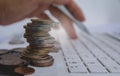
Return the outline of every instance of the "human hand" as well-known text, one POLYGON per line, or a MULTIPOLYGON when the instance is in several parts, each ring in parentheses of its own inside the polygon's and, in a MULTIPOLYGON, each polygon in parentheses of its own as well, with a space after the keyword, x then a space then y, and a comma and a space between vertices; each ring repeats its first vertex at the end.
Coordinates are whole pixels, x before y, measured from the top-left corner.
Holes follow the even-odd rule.
POLYGON ((52 14, 54 16, 61 22, 63 26, 66 30, 71 38, 73 39, 77 38, 77 36, 72 25, 72 20, 67 16, 60 10, 57 8, 53 6, 53 4, 62 5, 64 5, 69 11, 77 20, 81 21, 81 22, 85 20, 84 16, 80 8, 75 4, 73 0, 48 0, 50 1, 46 0, 0 0, 0 23, 1 25, 5 25, 10 24, 16 22, 25 18, 36 17, 43 19, 51 19, 43 12, 48 9, 52 14))

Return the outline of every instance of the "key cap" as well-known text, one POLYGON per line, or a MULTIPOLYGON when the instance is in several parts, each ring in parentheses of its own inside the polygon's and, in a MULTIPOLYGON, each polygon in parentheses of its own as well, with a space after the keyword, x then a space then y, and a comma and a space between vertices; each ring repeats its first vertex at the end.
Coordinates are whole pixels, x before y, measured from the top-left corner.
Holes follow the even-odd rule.
POLYGON ((87 73, 87 68, 86 70, 85 66, 81 65, 76 65, 78 66, 68 66, 69 71, 72 73, 87 73))

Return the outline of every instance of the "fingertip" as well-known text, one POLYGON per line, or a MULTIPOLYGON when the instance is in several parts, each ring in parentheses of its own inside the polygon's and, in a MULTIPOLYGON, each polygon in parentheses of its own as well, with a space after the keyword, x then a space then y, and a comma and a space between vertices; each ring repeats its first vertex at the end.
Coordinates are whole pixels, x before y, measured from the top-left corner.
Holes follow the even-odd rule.
POLYGON ((77 19, 82 22, 85 22, 86 21, 85 17, 77 19))
POLYGON ((71 39, 75 40, 79 37, 76 36, 72 36, 71 39))
POLYGON ((72 34, 70 34, 69 37, 74 40, 78 38, 78 35, 77 37, 76 33, 72 34))

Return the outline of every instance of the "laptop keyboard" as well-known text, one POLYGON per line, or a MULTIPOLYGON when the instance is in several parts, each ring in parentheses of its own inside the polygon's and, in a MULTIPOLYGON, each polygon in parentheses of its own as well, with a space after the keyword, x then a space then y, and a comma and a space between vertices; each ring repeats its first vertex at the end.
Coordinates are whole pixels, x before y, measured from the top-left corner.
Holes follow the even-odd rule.
POLYGON ((99 35, 89 36, 85 34, 81 34, 80 36, 79 34, 79 39, 75 40, 70 40, 67 36, 65 37, 59 37, 59 40, 61 44, 63 54, 64 58, 67 68, 68 72, 71 73, 120 73, 120 43, 116 40, 113 39, 106 35, 102 35, 104 34, 99 35))

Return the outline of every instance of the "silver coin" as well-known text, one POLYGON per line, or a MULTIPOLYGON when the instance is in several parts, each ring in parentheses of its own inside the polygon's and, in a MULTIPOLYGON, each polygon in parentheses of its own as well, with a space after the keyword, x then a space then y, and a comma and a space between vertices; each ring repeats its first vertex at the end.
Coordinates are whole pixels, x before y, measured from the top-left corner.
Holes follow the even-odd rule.
POLYGON ((35 39, 37 40, 27 40, 29 43, 34 44, 43 44, 41 45, 50 44, 54 44, 55 43, 55 39, 53 38, 54 39, 50 38, 52 39, 40 40, 35 39))
POLYGON ((30 28, 32 29, 26 29, 25 33, 26 31, 26 33, 37 32, 48 32, 52 30, 49 28, 48 28, 43 29, 45 28, 41 29, 36 28, 38 29, 34 29, 30 28))
POLYGON ((50 24, 44 24, 37 22, 36 23, 34 22, 32 23, 31 23, 27 25, 24 26, 27 27, 46 27, 44 26, 48 27, 52 27, 52 25, 50 24))
POLYGON ((31 39, 31 41, 38 40, 50 40, 48 39, 53 40, 55 40, 55 38, 50 36, 49 34, 49 36, 39 37, 35 37, 31 36, 26 39, 30 41, 31 39))
POLYGON ((32 27, 24 26, 24 28, 31 31, 32 30, 33 31, 37 30, 35 31, 41 31, 44 30, 42 31, 47 30, 51 30, 51 27, 49 26, 35 27, 36 26, 32 27))
POLYGON ((36 34, 32 34, 28 33, 30 34, 27 33, 25 34, 24 35, 25 38, 32 37, 40 37, 49 36, 49 33, 42 33, 36 34))

